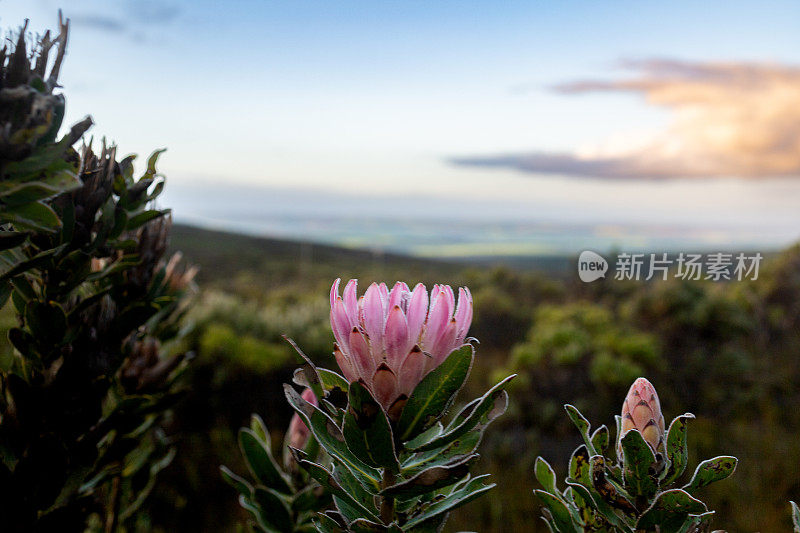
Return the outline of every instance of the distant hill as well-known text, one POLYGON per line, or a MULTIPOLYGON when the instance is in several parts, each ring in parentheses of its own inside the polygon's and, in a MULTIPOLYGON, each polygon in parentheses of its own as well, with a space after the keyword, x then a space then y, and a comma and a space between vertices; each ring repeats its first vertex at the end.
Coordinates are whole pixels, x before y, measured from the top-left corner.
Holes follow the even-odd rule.
POLYGON ((572 259, 565 256, 556 256, 476 258, 442 261, 370 250, 347 248, 314 243, 254 236, 177 224, 172 227, 170 248, 174 251, 180 250, 189 262, 201 265, 200 280, 206 282, 222 282, 242 271, 266 274, 281 270, 282 274, 287 270, 305 271, 326 277, 355 274, 362 274, 358 271, 407 273, 404 278, 419 279, 437 275, 445 279, 469 267, 483 269, 500 264, 523 270, 536 270, 562 276, 572 269, 572 259))

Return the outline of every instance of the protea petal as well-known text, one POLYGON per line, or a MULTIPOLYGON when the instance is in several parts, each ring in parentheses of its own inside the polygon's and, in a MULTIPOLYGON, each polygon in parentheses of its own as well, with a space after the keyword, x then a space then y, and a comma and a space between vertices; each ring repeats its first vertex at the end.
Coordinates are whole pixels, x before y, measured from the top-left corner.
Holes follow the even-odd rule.
POLYGON ((371 346, 379 353, 383 350, 382 336, 384 329, 384 319, 385 321, 383 299, 379 286, 373 282, 368 289, 362 301, 363 309, 363 327, 369 338, 371 346))
POLYGON ((431 358, 423 353, 419 346, 415 345, 408 354, 400 367, 398 374, 398 386, 400 393, 410 396, 413 391, 424 375, 426 362, 431 358))
POLYGON ((333 332, 336 340, 345 352, 349 351, 349 335, 351 327, 349 319, 342 299, 337 296, 331 306, 330 319, 333 332))
POLYGON ((375 372, 372 381, 372 391, 377 401, 387 410, 399 395, 398 390, 398 385, 396 376, 392 370, 385 364, 381 364, 375 372))
POLYGON ((447 323, 449 317, 445 293, 440 291, 437 295, 435 300, 431 300, 431 310, 430 310, 423 335, 422 346, 423 350, 428 351, 432 353, 433 347, 447 323))
POLYGON ((350 327, 358 325, 358 309, 357 286, 357 279, 351 279, 347 284, 343 292, 343 299, 348 316, 350 320, 350 327))
POLYGON ((403 282, 398 281, 389 293, 388 302, 389 313, 396 306, 400 307, 404 311, 405 311, 409 294, 408 286, 403 282))
POLYGON ((457 332, 457 325, 455 319, 451 319, 450 321, 441 332, 439 337, 430 351, 433 359, 432 363, 434 368, 435 367, 442 363, 453 350, 456 346, 455 343, 457 332))
POLYGON ((334 344, 334 354, 336 361, 344 376, 349 382, 357 381, 361 377, 356 370, 350 360, 340 349, 338 344, 334 344))
POLYGON ((461 287, 459 290, 458 304, 454 315, 457 325, 457 330, 456 343, 461 345, 466 337, 466 334, 471 324, 472 316, 472 300, 471 295, 468 289, 461 287))
POLYGON ((339 286, 342 278, 337 278, 334 282, 331 288, 330 295, 330 304, 333 308, 335 301, 339 295, 339 286))
POLYGON ((397 304, 390 312, 386 322, 385 331, 385 341, 387 361, 390 367, 394 370, 398 369, 408 353, 411 347, 405 315, 397 304))
POLYGON ((418 283, 415 287, 409 301, 406 314, 410 340, 415 343, 419 342, 423 326, 427 318, 428 310, 428 295, 425 287, 422 283, 418 283))
POLYGON ((377 365, 370 352, 369 346, 363 336, 355 326, 350 333, 349 337, 350 349, 350 358, 352 366, 365 381, 369 381, 374 372, 377 365))

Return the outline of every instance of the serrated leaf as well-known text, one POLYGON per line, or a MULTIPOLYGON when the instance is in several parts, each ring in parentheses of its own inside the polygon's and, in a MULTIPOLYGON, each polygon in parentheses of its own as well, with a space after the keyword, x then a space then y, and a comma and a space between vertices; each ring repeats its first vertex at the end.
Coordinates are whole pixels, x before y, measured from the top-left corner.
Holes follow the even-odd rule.
POLYGON ((689 515, 697 515, 707 512, 706 505, 681 489, 670 489, 659 494, 651 506, 642 514, 637 523, 637 529, 652 530, 658 527, 660 532, 665 533, 678 532, 689 515))
POLYGON ((578 429, 591 456, 598 455, 591 440, 590 433, 590 425, 588 421, 580 412, 576 407, 570 404, 565 404, 564 407, 569 417, 578 429))
POLYGON ((728 456, 719 456, 714 458, 703 461, 697 467, 691 480, 683 489, 692 494, 696 491, 717 481, 725 479, 734 473, 738 461, 736 457, 728 456))
POLYGON ((292 492, 292 488, 282 472, 281 472, 266 443, 258 437, 254 431, 248 428, 241 428, 239 432, 239 443, 240 449, 252 474, 258 481, 267 487, 275 489, 287 494, 292 492))
POLYGON ((694 418, 694 414, 686 413, 673 419, 668 429, 666 441, 666 458, 667 464, 662 474, 661 485, 668 485, 674 481, 682 475, 688 463, 687 431, 688 421, 694 418))
POLYGON ((290 385, 286 384, 284 388, 285 394, 289 403, 303 420, 309 428, 316 439, 329 455, 343 462, 365 488, 379 489, 381 476, 379 471, 370 466, 353 454, 346 445, 344 435, 332 419, 315 406, 303 399, 290 385))
POLYGON ((554 471, 548 462, 540 456, 536 460, 534 467, 534 473, 536 478, 546 491, 557 494, 558 490, 556 483, 556 476, 554 471))
POLYGON ((549 509, 552 525, 557 533, 577 533, 581 530, 574 522, 567 504, 559 497, 546 491, 537 489, 534 492, 543 504, 549 509))
POLYGON ((633 495, 642 496, 649 499, 659 489, 656 479, 655 464, 656 459, 652 450, 639 431, 631 429, 622 436, 623 462, 623 475, 625 482, 625 486, 633 495))
POLYGON ((441 418, 453 402, 455 396, 466 380, 474 359, 474 349, 470 344, 466 344, 451 353, 440 365, 424 377, 411 394, 403 410, 397 425, 399 437, 402 442, 408 441, 421 433, 441 418))
POLYGON ((356 456, 362 459, 368 464, 375 467, 397 468, 398 462, 395 451, 392 430, 388 418, 380 405, 372 396, 368 389, 361 382, 354 382, 349 385, 348 400, 348 409, 344 416, 342 431, 348 447, 356 456))
POLYGON ((483 481, 490 476, 484 475, 472 479, 457 490, 453 491, 443 499, 437 501, 426 505, 410 515, 408 520, 404 525, 404 529, 408 530, 412 529, 416 526, 470 502, 495 486, 494 484, 487 485, 483 485, 483 481))

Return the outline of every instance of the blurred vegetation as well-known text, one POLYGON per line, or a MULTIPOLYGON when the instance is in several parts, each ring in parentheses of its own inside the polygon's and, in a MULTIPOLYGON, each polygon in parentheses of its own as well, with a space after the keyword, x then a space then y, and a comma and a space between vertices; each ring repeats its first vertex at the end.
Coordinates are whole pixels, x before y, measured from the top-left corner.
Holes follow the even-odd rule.
POLYGON ((800 246, 768 258, 757 281, 729 283, 684 281, 626 282, 604 280, 584 285, 569 273, 559 277, 537 271, 535 264, 526 268, 437 262, 315 245, 281 241, 175 226, 172 244, 202 268, 198 278, 203 293, 191 316, 194 326, 183 347, 199 354, 188 372, 192 393, 178 408, 171 431, 180 449, 176 459, 165 472, 148 509, 152 522, 165 531, 228 530, 242 517, 234 492, 218 475, 219 463, 244 471, 235 441, 238 428, 247 424, 252 411, 261 415, 272 429, 286 428, 292 414, 279 389, 299 361, 280 335, 292 336, 315 361, 330 366, 333 338, 328 325, 328 290, 334 277, 357 277, 363 289, 373 280, 469 285, 475 297, 475 317, 471 333, 481 341, 467 396, 480 393, 499 375, 512 371, 521 374, 512 387, 510 412, 498 420, 482 445, 480 470, 500 476, 492 495, 455 512, 446 529, 505 532, 543 530, 534 494, 533 464, 537 455, 545 452, 559 474, 579 441, 561 406, 567 402, 577 405, 593 425, 612 424, 633 377, 645 374, 657 387, 668 419, 690 410, 698 416, 691 424, 690 460, 725 453, 741 458, 733 480, 706 489, 702 497, 719 513, 714 525, 731 530, 779 531, 790 528, 787 501, 800 495, 800 444, 796 438, 800 425, 800 281, 800 246))

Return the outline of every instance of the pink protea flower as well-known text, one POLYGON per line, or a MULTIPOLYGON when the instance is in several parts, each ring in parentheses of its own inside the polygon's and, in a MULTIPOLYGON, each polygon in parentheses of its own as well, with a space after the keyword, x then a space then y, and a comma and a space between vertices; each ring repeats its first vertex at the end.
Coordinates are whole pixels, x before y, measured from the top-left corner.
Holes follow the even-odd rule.
MULTIPOLYGON (((300 450, 304 449, 310 434, 310 430, 302 419, 295 413, 290 421, 286 437, 286 441, 289 446, 300 450)), ((301 394, 302 398, 317 407, 318 403, 316 396, 310 388, 306 388, 301 394)))
MULTIPOLYGON (((622 410, 621 436, 631 429, 637 430, 652 449, 654 453, 664 453, 665 423, 657 393, 653 385, 645 377, 638 377, 631 386, 623 403, 622 410)), ((621 458, 621 440, 617 447, 621 458)))
POLYGON ((350 381, 363 380, 390 415, 398 415, 407 398, 425 375, 443 362, 450 353, 464 343, 473 315, 472 298, 468 288, 459 288, 458 305, 451 286, 435 284, 429 296, 424 284, 419 283, 412 291, 404 282, 397 282, 390 292, 384 283, 372 283, 362 298, 357 298, 357 280, 351 279, 344 288, 343 296, 339 296, 339 278, 330 289, 331 323, 335 338, 335 358, 345 377, 350 381))

